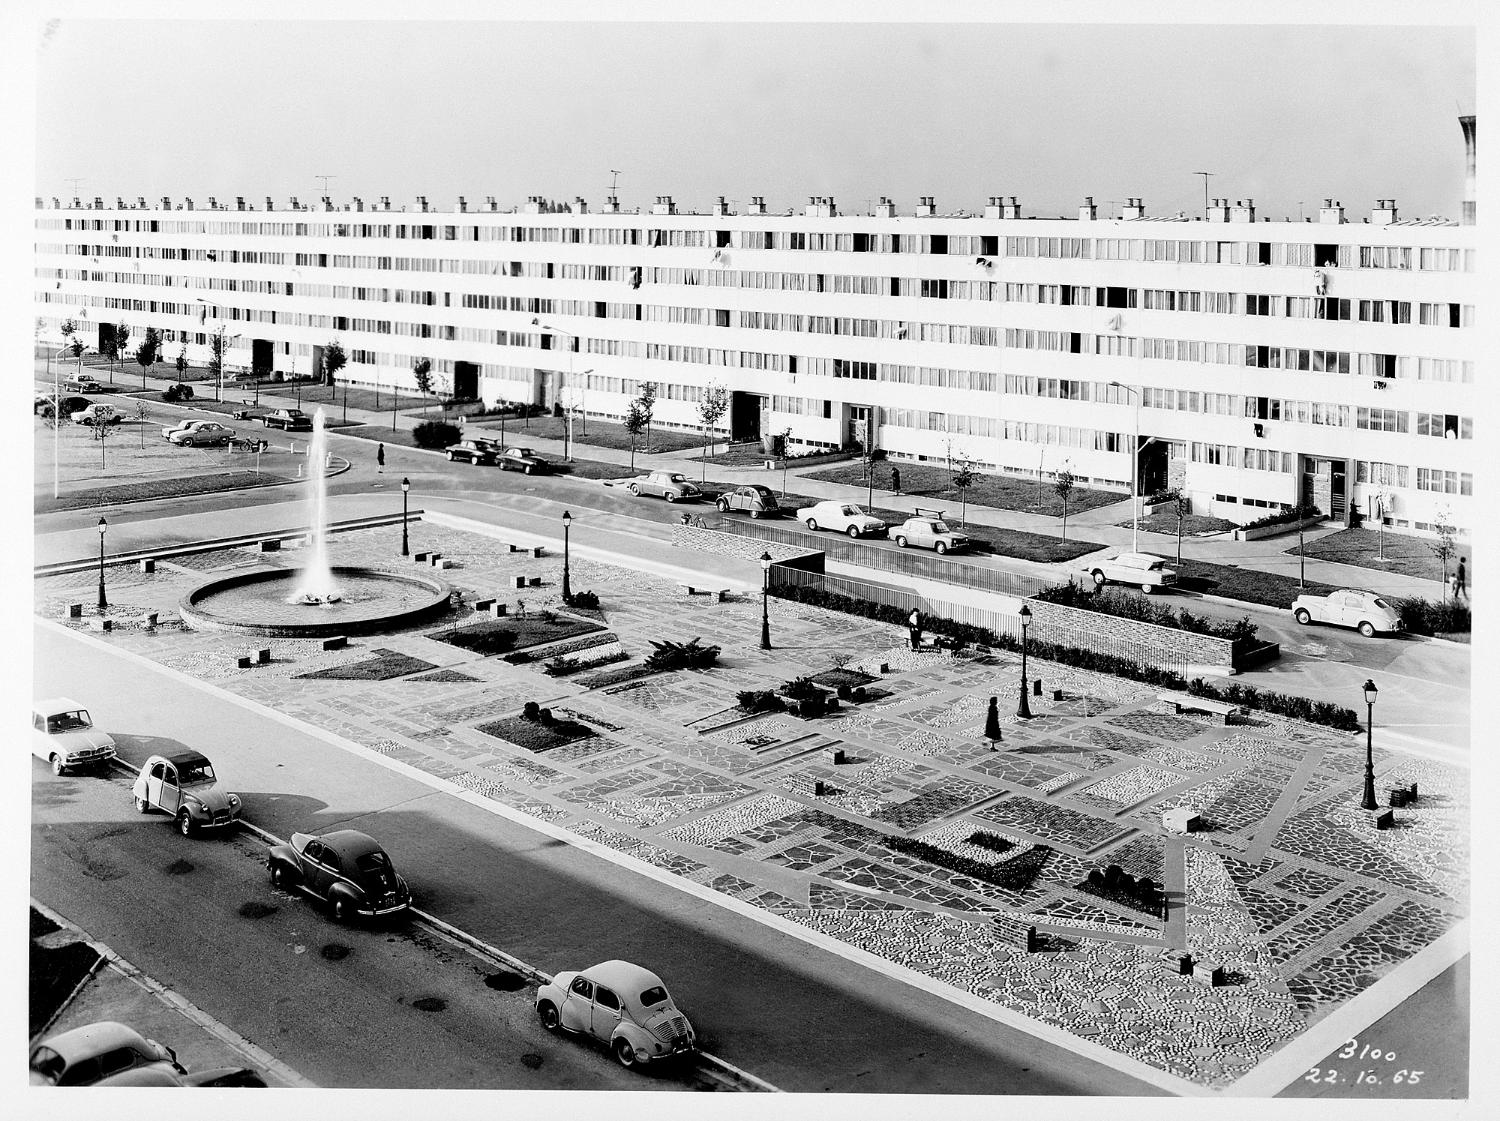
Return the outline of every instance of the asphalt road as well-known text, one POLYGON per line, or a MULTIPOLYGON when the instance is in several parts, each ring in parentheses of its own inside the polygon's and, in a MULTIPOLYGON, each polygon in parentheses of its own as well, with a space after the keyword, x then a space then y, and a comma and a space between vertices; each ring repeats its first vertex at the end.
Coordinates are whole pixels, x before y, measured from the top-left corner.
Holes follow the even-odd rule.
MULTIPOLYGON (((899 1093, 1122 1095, 1154 1093, 1149 1085, 890 977, 481 809, 283 723, 55 627, 35 624, 37 696, 70 689, 136 765, 162 746, 190 745, 206 751, 223 778, 244 797, 247 817, 280 836, 347 825, 376 835, 412 884, 418 906, 549 973, 619 956, 657 970, 699 1029, 704 1048, 786 1090, 899 1093)), ((533 1026, 507 1033, 504 1003, 468 965, 438 969, 396 932, 373 933, 334 927, 306 901, 276 896, 251 857, 221 839, 189 847, 183 893, 157 898, 157 884, 185 847, 163 820, 137 819, 120 791, 95 778, 53 779, 35 764, 39 804, 33 892, 217 1018, 321 1083, 416 1087, 494 1085, 530 1052, 544 1055, 539 1079, 563 1063, 533 1026), (359 1055, 309 1062, 306 1052, 324 1035, 331 1047, 351 1029, 368 1036, 380 1062, 359 1055), (337 963, 322 958, 325 943, 349 945, 355 952, 337 963), (427 995, 449 1002, 439 1015, 412 1010, 427 995), (110 790, 100 807, 85 800, 90 788, 110 790), (242 909, 275 908, 257 919, 242 909)))

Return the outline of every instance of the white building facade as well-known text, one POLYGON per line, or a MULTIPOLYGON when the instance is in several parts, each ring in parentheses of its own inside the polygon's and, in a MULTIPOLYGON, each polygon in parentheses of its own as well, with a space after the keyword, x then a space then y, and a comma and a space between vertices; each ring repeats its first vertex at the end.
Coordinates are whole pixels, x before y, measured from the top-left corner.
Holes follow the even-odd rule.
POLYGON ((992 198, 980 215, 939 215, 930 198, 905 215, 884 199, 868 214, 840 215, 832 199, 811 199, 801 212, 771 215, 758 197, 738 214, 721 199, 706 213, 682 213, 664 196, 647 213, 530 201, 516 212, 479 208, 316 203, 289 207, 178 203, 63 206, 36 200, 36 311, 41 339, 56 341, 70 318, 88 346, 111 323, 129 323, 136 344, 149 326, 165 334, 163 359, 205 360, 209 335, 222 326, 230 337, 230 365, 291 374, 318 370, 323 346, 336 338, 350 359, 339 375, 357 385, 413 388, 412 361, 427 356, 444 395, 573 408, 592 417, 620 418, 646 381, 657 384, 656 423, 695 429, 704 387, 724 385, 731 405, 719 427, 742 439, 788 431, 794 445, 846 446, 864 432, 894 460, 972 460, 981 470, 1049 477, 1064 466, 1087 485, 1128 489, 1134 458, 1142 494, 1181 486, 1198 511, 1245 522, 1306 499, 1341 521, 1356 513, 1411 532, 1473 525, 1475 229, 1444 220, 1402 220, 1389 199, 1351 220, 1332 199, 1308 222, 1257 219, 1253 201, 1214 200, 1205 217, 1153 218, 1132 198, 1120 218, 1100 218, 1089 200, 1074 218, 1023 218, 1014 199, 992 198))

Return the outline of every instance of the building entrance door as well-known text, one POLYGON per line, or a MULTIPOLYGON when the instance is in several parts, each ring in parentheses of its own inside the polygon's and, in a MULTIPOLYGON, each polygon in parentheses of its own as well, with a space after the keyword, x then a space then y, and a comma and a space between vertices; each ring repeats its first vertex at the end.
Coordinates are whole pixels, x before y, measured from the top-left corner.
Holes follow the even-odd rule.
POLYGON ((878 446, 877 418, 873 406, 847 405, 844 443, 848 446, 863 445, 868 437, 871 447, 878 446))
POLYGON ((768 404, 768 398, 762 395, 739 391, 732 391, 730 401, 730 437, 732 442, 753 441, 758 440, 762 433, 762 416, 768 404))
POLYGON ((475 400, 478 396, 478 367, 475 363, 464 361, 456 361, 454 365, 454 374, 453 395, 456 400, 475 400))

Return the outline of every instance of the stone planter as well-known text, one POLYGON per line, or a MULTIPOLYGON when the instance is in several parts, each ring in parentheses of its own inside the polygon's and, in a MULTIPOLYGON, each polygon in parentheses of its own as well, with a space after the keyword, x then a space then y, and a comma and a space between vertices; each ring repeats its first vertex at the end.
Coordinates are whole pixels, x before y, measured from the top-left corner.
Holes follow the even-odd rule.
POLYGON ((1325 516, 1320 515, 1289 522, 1246 529, 1236 529, 1233 536, 1236 541, 1250 541, 1293 533, 1302 528, 1318 524, 1325 520, 1325 516))

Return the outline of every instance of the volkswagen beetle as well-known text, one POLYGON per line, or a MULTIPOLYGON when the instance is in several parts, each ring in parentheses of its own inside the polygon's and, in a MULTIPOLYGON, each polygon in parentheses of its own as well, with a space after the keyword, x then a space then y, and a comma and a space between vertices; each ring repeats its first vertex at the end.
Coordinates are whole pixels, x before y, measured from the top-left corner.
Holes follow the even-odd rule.
POLYGON ((629 1068, 695 1050, 697 1037, 687 1018, 678 1010, 659 977, 648 970, 625 961, 610 960, 581 971, 563 971, 537 990, 536 1008, 543 1027, 552 1032, 564 1031, 593 1037, 607 1046, 621 1064, 629 1068))
POLYGON ((102 1021, 66 1031, 43 1040, 30 1051, 30 1085, 76 1086, 96 1084, 105 1079, 135 1070, 157 1070, 179 1075, 186 1074, 172 1049, 140 1034, 126 1025, 115 1021, 102 1021))
POLYGON ((327 903, 335 921, 343 922, 356 913, 367 918, 403 912, 412 904, 409 889, 403 878, 396 873, 387 854, 375 840, 362 832, 344 829, 321 835, 293 833, 289 843, 272 846, 267 858, 272 885, 301 890, 327 903))
POLYGON ((221 828, 238 822, 241 811, 241 801, 238 795, 219 787, 212 763, 198 751, 186 750, 170 755, 152 755, 140 771, 133 786, 134 805, 142 815, 158 809, 172 817, 179 831, 189 837, 201 828, 221 828))

